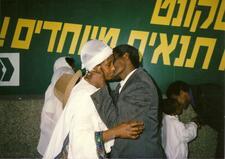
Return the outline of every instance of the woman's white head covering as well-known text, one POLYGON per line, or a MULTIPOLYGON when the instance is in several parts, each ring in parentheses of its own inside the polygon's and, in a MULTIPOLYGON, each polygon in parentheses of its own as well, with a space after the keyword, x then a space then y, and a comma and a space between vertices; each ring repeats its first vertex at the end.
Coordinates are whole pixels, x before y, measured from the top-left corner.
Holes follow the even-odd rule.
MULTIPOLYGON (((71 122, 74 114, 72 110, 75 107, 70 107, 66 106, 65 109, 59 119, 54 130, 48 147, 46 152, 44 156, 44 159, 46 159, 55 158, 61 151, 63 147, 63 144, 66 138, 69 133, 70 129, 72 123, 71 122), (71 113, 67 113, 67 112, 69 112, 71 113), (68 114, 64 115, 66 113, 68 114)), ((81 52, 81 56, 82 68, 84 68, 88 71, 90 71, 97 65, 101 63, 111 55, 112 55, 112 49, 107 45, 101 41, 97 40, 90 40, 83 46, 81 52)))
POLYGON ((68 74, 73 75, 74 73, 73 69, 69 65, 66 61, 66 57, 61 57, 57 59, 54 64, 54 70, 50 85, 48 87, 45 93, 45 96, 44 103, 41 115, 41 122, 40 126, 41 128, 41 132, 39 142, 37 148, 39 153, 43 155, 45 155, 44 154, 46 150, 56 123, 60 116, 63 110, 63 103, 55 96, 54 91, 55 84, 60 77, 64 74, 68 74))
POLYGON ((61 57, 57 59, 54 64, 54 71, 53 69, 54 73, 57 69, 64 67, 72 68, 71 67, 68 63, 67 64, 66 57, 61 57))
POLYGON ((91 40, 84 44, 81 50, 81 57, 82 69, 84 69, 84 68, 88 71, 90 71, 96 66, 101 63, 111 55, 112 55, 112 49, 106 44, 102 41, 98 40, 91 40))

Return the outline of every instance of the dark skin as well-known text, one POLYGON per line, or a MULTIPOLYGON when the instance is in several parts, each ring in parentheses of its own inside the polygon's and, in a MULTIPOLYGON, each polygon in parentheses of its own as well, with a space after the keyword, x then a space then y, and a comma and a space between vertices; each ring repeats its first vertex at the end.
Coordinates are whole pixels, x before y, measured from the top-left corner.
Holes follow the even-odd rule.
MULTIPOLYGON (((114 56, 112 55, 109 57, 100 64, 98 65, 84 77, 86 81, 93 85, 97 88, 101 88, 105 86, 106 84, 106 80, 111 80, 114 76, 115 72, 114 61, 114 56)), ((130 122, 122 123, 111 129, 107 130, 103 132, 103 140, 106 141, 107 141, 114 138, 123 138, 134 139, 138 138, 143 131, 144 127, 144 123, 141 121, 128 121, 130 122)))
POLYGON ((182 106, 178 104, 176 107, 176 112, 173 114, 171 115, 181 115, 183 111, 183 107, 182 106))
POLYGON ((115 74, 115 76, 119 76, 120 78, 120 79, 124 80, 128 74, 134 70, 135 68, 131 62, 129 57, 128 53, 125 53, 123 56, 119 57, 116 55, 114 55, 115 59, 114 61, 115 71, 116 69, 115 74))
POLYGON ((111 129, 109 129, 103 132, 103 140, 106 141, 107 141, 114 138, 119 138, 134 139, 138 138, 143 131, 144 127, 144 123, 140 121, 130 121, 128 122, 119 124, 119 125, 111 129))
POLYGON ((179 104, 183 106, 184 109, 187 109, 189 104, 190 104, 190 100, 191 102, 190 97, 188 93, 188 92, 183 91, 181 90, 179 94, 180 95, 173 95, 172 98, 176 99, 179 104))
POLYGON ((100 64, 95 67, 92 71, 85 75, 85 79, 91 84, 95 86, 97 88, 101 88, 105 86, 106 84, 106 80, 110 80, 114 77, 115 69, 114 64, 113 66, 114 58, 112 54, 110 57, 109 57, 100 64))
POLYGON ((118 79, 122 80, 120 79, 124 80, 128 74, 134 70, 135 68, 132 64, 129 58, 128 52, 127 54, 126 52, 123 56, 119 57, 117 55, 111 56, 108 58, 102 63, 93 69, 91 75, 90 73, 87 75, 88 77, 93 76, 92 78, 96 80, 91 81, 93 82, 92 84, 98 88, 103 88, 106 84, 106 80, 116 79, 120 78, 118 79), (105 65, 109 65, 109 63, 111 63, 111 67, 114 66, 114 70, 112 67, 114 73, 113 75, 109 77, 109 76, 107 77, 105 69, 105 65))
MULTIPOLYGON (((176 99, 180 106, 179 107, 176 114, 178 115, 182 114, 183 110, 183 109, 187 109, 189 105, 191 102, 190 97, 188 93, 189 92, 186 92, 182 90, 181 90, 178 96, 174 95, 173 98, 176 99)), ((197 117, 194 117, 191 121, 195 122, 197 124, 198 128, 201 128, 201 119, 200 121, 199 117, 195 116, 197 117)))

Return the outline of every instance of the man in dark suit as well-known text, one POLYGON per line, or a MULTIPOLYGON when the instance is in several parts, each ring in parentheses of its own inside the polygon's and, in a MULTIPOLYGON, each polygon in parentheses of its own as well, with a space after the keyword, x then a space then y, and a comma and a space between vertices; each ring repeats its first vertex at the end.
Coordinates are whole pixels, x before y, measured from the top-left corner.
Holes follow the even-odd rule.
POLYGON ((191 104, 198 117, 202 123, 202 124, 206 124, 218 132, 217 145, 215 157, 218 158, 223 158, 224 156, 224 88, 221 86, 214 84, 209 84, 189 85, 182 81, 176 81, 172 83, 168 86, 167 93, 167 97, 176 99, 184 108, 185 109, 191 104))
POLYGON ((117 76, 121 78, 120 87, 117 87, 115 93, 112 98, 106 85, 103 83, 102 88, 92 95, 92 99, 100 116, 109 129, 119 123, 124 122, 130 120, 139 120, 144 121, 145 128, 143 132, 139 138, 135 140, 125 139, 116 139, 111 151, 110 158, 161 158, 165 157, 164 152, 161 146, 160 140, 160 136, 158 114, 158 95, 156 87, 153 82, 149 75, 141 68, 139 68, 140 63, 139 58, 138 50, 132 46, 124 44, 126 45, 120 45, 113 49, 114 57, 114 64, 117 76))

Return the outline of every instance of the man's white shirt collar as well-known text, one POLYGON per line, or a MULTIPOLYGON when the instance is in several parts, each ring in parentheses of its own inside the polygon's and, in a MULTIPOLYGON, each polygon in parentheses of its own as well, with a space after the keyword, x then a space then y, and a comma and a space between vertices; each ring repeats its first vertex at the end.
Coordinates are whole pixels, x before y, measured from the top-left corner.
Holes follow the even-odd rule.
POLYGON ((120 81, 120 82, 121 88, 120 86, 119 93, 120 93, 123 87, 127 81, 130 77, 137 69, 135 69, 129 73, 125 78, 124 80, 120 81))

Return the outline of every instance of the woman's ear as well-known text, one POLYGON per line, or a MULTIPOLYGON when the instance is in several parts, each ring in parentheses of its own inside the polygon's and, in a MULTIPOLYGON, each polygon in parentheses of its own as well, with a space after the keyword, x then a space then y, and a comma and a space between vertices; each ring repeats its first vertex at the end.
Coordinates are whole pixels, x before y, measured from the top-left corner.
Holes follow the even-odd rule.
POLYGON ((94 71, 98 73, 101 72, 101 65, 99 65, 95 67, 94 71))
POLYGON ((101 75, 103 71, 102 70, 101 65, 98 65, 94 68, 93 69, 91 72, 94 73, 101 73, 101 75))

